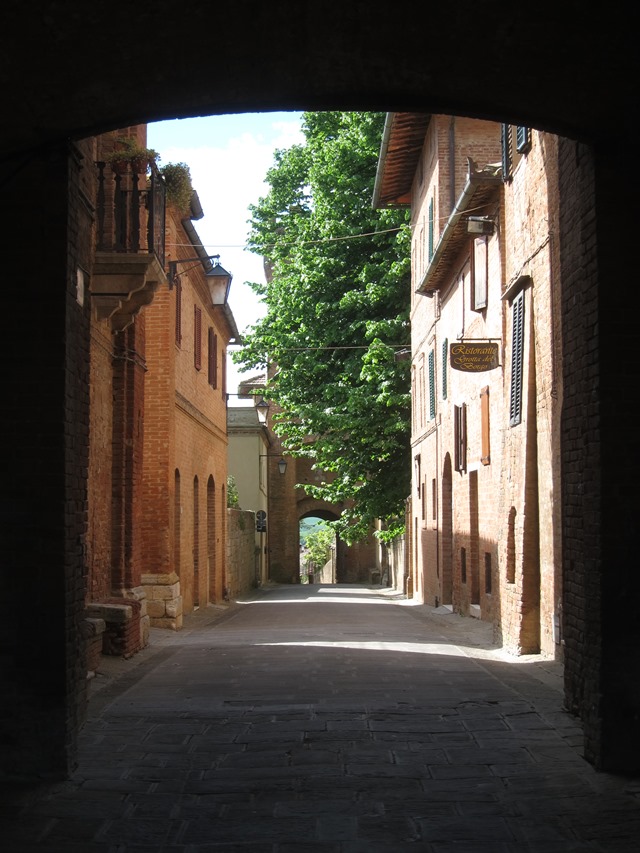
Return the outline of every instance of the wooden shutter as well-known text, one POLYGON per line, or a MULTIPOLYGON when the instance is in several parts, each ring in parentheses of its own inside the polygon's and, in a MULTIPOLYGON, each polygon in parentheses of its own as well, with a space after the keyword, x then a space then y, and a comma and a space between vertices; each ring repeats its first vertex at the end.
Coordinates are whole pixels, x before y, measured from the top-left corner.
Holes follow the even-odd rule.
POLYGON ((217 388, 218 377, 217 336, 212 327, 209 327, 208 332, 208 381, 212 388, 217 388))
POLYGON ((430 350, 428 358, 429 392, 429 418, 434 420, 436 412, 435 385, 435 355, 434 350, 430 350))
POLYGON ((512 306, 512 349, 510 395, 510 426, 518 425, 522 420, 523 366, 524 340, 524 294, 522 291, 514 300, 512 306))
POLYGON ((516 126, 516 150, 521 154, 529 151, 531 147, 531 135, 530 128, 525 126, 516 126))
POLYGON ((454 406, 454 458, 455 470, 461 473, 466 471, 467 443, 466 412, 466 403, 459 406, 454 406))
POLYGON ((502 123, 501 128, 502 164, 503 181, 508 181, 511 177, 511 168, 512 164, 511 155, 511 150, 512 130, 510 124, 502 123))
POLYGON ((181 345, 182 337, 182 286, 180 278, 176 277, 175 283, 176 303, 176 315, 175 338, 175 343, 179 346, 181 345))
POLYGON ((201 355, 202 343, 201 333, 202 329, 201 314, 201 310, 198 306, 194 306, 194 365, 197 370, 200 370, 202 365, 201 355))
POLYGON ((481 461, 483 465, 490 465, 490 420, 489 391, 489 386, 485 386, 480 392, 481 406, 481 428, 482 438, 481 461))
POLYGON ((443 400, 447 400, 448 388, 448 339, 445 339, 442 345, 442 396, 443 400))

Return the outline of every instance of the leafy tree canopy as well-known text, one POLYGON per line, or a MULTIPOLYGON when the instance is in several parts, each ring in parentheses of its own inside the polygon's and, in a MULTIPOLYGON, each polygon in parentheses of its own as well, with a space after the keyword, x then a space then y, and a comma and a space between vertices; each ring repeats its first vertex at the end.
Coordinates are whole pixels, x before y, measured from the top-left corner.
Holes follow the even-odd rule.
POLYGON ((331 111, 303 113, 304 143, 276 152, 274 164, 267 174, 268 194, 251 207, 249 247, 266 259, 267 283, 250 285, 265 303, 267 315, 245 334, 243 348, 232 356, 243 370, 264 369, 268 378, 266 394, 279 408, 274 427, 289 454, 312 458, 315 468, 325 474, 323 483, 303 487, 314 496, 345 508, 335 528, 348 543, 366 536, 376 519, 383 520, 388 540, 403 531, 404 501, 409 492, 410 375, 408 362, 394 358, 400 348, 409 345, 410 230, 406 211, 372 209, 372 198, 385 114, 331 111))

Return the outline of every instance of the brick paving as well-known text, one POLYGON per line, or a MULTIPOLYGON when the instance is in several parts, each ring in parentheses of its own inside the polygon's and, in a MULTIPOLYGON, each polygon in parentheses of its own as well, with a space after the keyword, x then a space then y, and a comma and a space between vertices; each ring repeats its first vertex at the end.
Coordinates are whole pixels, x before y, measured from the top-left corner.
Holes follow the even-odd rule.
POLYGON ((562 708, 562 665, 533 656, 513 660, 492 644, 490 625, 406 600, 381 587, 274 586, 228 607, 211 607, 189 616, 181 633, 152 630, 152 645, 131 660, 107 659, 92 684, 88 721, 83 728, 78 768, 69 782, 4 797, 0 813, 0 838, 7 853, 307 853, 614 853, 640 850, 640 781, 598 773, 581 757, 581 727, 562 708))

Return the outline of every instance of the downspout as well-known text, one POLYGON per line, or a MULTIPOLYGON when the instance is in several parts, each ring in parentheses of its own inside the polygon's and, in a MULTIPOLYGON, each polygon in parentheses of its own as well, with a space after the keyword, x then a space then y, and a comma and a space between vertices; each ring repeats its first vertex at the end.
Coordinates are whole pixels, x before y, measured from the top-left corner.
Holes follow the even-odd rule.
POLYGON ((383 177, 385 162, 388 151, 389 141, 390 139, 394 113, 388 112, 386 115, 377 167, 376 175, 372 199, 372 208, 377 209, 380 199, 381 186, 383 177))
POLYGON ((432 296, 426 289, 430 275, 436 268, 452 236, 459 221, 465 214, 472 200, 475 189, 478 185, 494 183, 499 185, 501 178, 495 175, 477 171, 472 160, 468 157, 468 173, 466 182, 443 231, 434 252, 432 259, 424 273, 415 293, 432 296))
POLYGON ((450 208, 453 209, 455 205, 456 168, 455 145, 455 135, 456 121, 455 116, 452 116, 450 120, 449 131, 449 153, 450 173, 449 200, 450 208))

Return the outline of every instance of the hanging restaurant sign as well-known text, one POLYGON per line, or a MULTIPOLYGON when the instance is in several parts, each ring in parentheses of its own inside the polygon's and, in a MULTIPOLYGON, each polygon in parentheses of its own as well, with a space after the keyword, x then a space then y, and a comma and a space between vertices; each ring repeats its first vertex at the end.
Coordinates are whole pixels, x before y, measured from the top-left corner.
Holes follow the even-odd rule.
POLYGON ((454 369, 466 372, 481 372, 491 370, 499 366, 499 343, 485 342, 459 342, 450 345, 450 365, 454 369))

